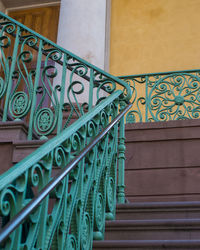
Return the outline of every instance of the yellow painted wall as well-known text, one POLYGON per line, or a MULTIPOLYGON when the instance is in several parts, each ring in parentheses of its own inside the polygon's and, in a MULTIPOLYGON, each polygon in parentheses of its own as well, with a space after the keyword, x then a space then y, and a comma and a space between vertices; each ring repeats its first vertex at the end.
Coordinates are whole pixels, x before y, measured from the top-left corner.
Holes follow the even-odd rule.
POLYGON ((166 71, 190 69, 200 68, 200 0, 112 0, 111 5, 111 34, 110 43, 110 73, 116 75, 124 75, 166 71))

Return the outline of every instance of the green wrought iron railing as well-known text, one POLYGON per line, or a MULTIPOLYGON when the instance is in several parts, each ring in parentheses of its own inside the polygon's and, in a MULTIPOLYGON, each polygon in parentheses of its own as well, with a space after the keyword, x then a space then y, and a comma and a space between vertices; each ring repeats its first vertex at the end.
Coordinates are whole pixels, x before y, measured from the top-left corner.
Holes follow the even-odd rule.
POLYGON ((124 101, 128 101, 131 96, 131 88, 123 81, 107 73, 57 45, 11 18, 0 12, 0 96, 2 116, 2 121, 13 120, 23 120, 29 124, 28 139, 31 140, 34 134, 38 136, 42 139, 46 139, 50 134, 57 134, 74 121, 90 110, 104 98, 115 91, 119 84, 123 90, 124 101))
POLYGON ((186 71, 179 71, 159 73, 147 74, 139 75, 121 76, 120 78, 127 82, 133 90, 133 93, 131 101, 133 104, 133 109, 127 114, 126 119, 127 123, 141 122, 158 121, 183 120, 184 119, 196 119, 200 118, 200 70, 188 70, 186 71))
POLYGON ((127 110, 131 107, 131 103, 125 108, 122 105, 123 112, 119 111, 119 105, 121 104, 120 97, 123 91, 119 90, 113 93, 89 112, 81 117, 76 122, 48 141, 30 155, 10 169, 0 177, 0 214, 3 228, 0 235, 1 248, 10 250, 29 249, 92 249, 93 238, 98 240, 103 239, 105 223, 105 219, 114 219, 115 215, 116 197, 116 186, 118 186, 118 199, 122 202, 124 185, 121 172, 123 169, 125 147, 124 146, 123 129, 124 125, 123 116, 127 110), (60 171, 58 175, 52 180, 56 171, 60 171), (117 166, 119 166, 118 173, 117 179, 117 166))
POLYGON ((124 114, 131 106, 129 100, 132 94, 130 86, 122 80, 109 74, 85 61, 68 51, 60 47, 16 21, 0 12, 0 104, 2 121, 11 121, 22 120, 28 124, 28 140, 32 139, 33 135, 42 139, 51 138, 34 152, 0 176, 0 248, 9 250, 34 249, 92 249, 93 239, 103 239, 105 223, 105 219, 113 219, 115 215, 116 195, 119 203, 125 202, 124 165, 125 159, 124 114), (120 89, 116 90, 119 84, 120 89))

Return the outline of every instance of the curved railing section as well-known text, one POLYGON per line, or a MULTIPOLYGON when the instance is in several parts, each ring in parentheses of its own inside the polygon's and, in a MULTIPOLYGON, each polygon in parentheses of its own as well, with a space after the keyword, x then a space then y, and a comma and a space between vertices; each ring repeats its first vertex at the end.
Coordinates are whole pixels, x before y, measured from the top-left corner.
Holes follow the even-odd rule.
POLYGON ((103 99, 117 89, 117 84, 123 91, 120 98, 127 102, 131 97, 131 90, 128 84, 118 78, 113 76, 98 68, 59 46, 11 18, 0 12, 0 76, 0 95, 2 115, 2 121, 13 120, 25 120, 29 125, 28 139, 32 139, 34 133, 42 139, 46 138, 52 134, 58 134, 62 129, 67 127, 76 119, 80 117, 90 110, 103 99))
POLYGON ((131 101, 133 104, 133 109, 127 114, 126 119, 127 123, 141 122, 158 121, 183 120, 186 119, 196 119, 200 117, 200 70, 190 70, 186 71, 179 71, 159 73, 138 75, 124 76, 119 77, 127 82, 133 90, 133 93, 131 101))
POLYGON ((118 185, 118 194, 120 201, 122 197, 122 191, 124 183, 120 181, 121 175, 117 177, 117 172, 120 175, 121 162, 124 161, 124 153, 123 134, 119 128, 123 124, 123 120, 118 122, 131 105, 125 107, 121 105, 120 97, 123 91, 119 90, 113 93, 77 121, 44 144, 30 155, 10 169, 0 177, 0 214, 3 228, 0 234, 1 247, 4 249, 44 249, 92 249, 93 238, 98 240, 103 239, 105 223, 105 219, 113 219, 115 215, 116 195, 116 188, 118 185), (24 214, 26 214, 26 220, 22 223, 24 214), (58 170, 58 175, 53 179, 58 170), (15 225, 13 228, 13 219, 15 225))

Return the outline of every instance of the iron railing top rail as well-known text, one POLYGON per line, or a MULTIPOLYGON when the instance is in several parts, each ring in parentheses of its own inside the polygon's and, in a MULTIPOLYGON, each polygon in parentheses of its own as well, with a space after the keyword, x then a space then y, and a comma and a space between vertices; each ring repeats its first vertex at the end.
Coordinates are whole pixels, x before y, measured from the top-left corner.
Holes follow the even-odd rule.
MULTIPOLYGON (((87 154, 111 129, 125 114, 131 107, 132 105, 130 102, 124 109, 124 110, 117 115, 110 124, 105 127, 87 146, 81 151, 79 155, 74 158, 67 166, 60 170, 58 174, 38 193, 38 195, 33 198, 30 203, 29 203, 17 214, 13 217, 11 221, 7 223, 5 227, 0 231, 0 243, 2 243, 23 221, 44 199, 64 178, 65 177, 69 174, 71 170, 73 170, 76 166, 87 154)), ((41 151, 41 147, 47 147, 50 143, 50 141, 49 141, 39 148, 37 151, 41 151)), ((60 135, 57 135, 56 137, 51 140, 55 141, 60 135)))
POLYGON ((11 168, 0 176, 0 190, 1 190, 7 185, 16 179, 16 176, 20 176, 23 172, 31 166, 35 164, 41 159, 44 157, 58 146, 65 142, 68 138, 70 136, 83 126, 83 124, 84 124, 89 121, 97 115, 98 115, 100 111, 104 108, 110 103, 111 103, 118 97, 122 94, 122 90, 117 90, 101 102, 91 110, 92 111, 85 114, 85 115, 81 117, 70 126, 66 129, 65 129, 59 134, 48 141, 37 149, 32 153, 11 168), (9 175, 9 178, 6 177, 9 175))
POLYGON ((153 73, 149 73, 139 74, 131 75, 117 76, 121 79, 127 79, 137 77, 153 76, 160 75, 166 75, 183 73, 189 73, 200 72, 200 69, 194 69, 190 70, 174 71, 161 72, 153 73))
POLYGON ((53 42, 36 32, 29 28, 17 21, 1 12, 0 13, 0 17, 2 17, 14 23, 20 27, 24 30, 31 33, 40 39, 45 41, 46 43, 51 45, 58 49, 62 52, 67 54, 73 58, 74 58, 80 62, 96 71, 102 75, 103 75, 113 80, 126 89, 126 95, 124 100, 128 102, 131 98, 131 94, 132 92, 130 86, 122 80, 117 77, 113 76, 101 69, 86 61, 69 51, 65 49, 53 42))

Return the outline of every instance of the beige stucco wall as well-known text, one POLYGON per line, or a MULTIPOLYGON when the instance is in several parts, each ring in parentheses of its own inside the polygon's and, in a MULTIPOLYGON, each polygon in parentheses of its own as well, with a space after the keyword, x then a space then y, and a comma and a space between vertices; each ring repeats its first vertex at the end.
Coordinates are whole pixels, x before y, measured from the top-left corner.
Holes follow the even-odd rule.
POLYGON ((142 73, 166 71, 200 68, 200 34, 199 30, 200 24, 200 0, 112 0, 111 7, 111 26, 110 49, 110 72, 116 75, 137 74, 142 73))

